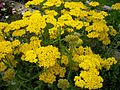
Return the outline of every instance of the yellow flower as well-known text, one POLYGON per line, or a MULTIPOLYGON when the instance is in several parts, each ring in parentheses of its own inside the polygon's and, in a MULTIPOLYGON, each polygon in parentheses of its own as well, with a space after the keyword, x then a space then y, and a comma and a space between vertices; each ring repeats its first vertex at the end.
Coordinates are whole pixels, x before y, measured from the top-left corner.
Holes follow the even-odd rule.
POLYGON ((109 32, 110 35, 114 36, 118 33, 117 32, 113 27, 114 26, 109 26, 110 29, 109 32))
POLYGON ((38 62, 40 67, 42 67, 42 66, 47 68, 51 66, 54 66, 58 58, 60 58, 60 51, 59 53, 58 48, 51 46, 53 45, 49 45, 45 47, 41 47, 36 50, 36 54, 38 55, 38 60, 39 58, 38 62))
POLYGON ((4 71, 7 67, 3 62, 0 62, 0 72, 4 71))
POLYGON ((32 49, 30 45, 27 43, 22 44, 20 45, 18 50, 20 50, 18 51, 25 54, 27 50, 28 51, 32 49))
POLYGON ((62 68, 57 62, 54 66, 47 68, 45 68, 41 74, 40 73, 39 80, 45 81, 43 82, 48 83, 50 83, 51 84, 56 81, 56 75, 63 78, 64 76, 65 78, 65 74, 66 70, 63 66, 62 68))
POLYGON ((16 40, 12 41, 12 46, 15 47, 19 45, 20 45, 20 41, 19 40, 16 40))
POLYGON ((110 38, 109 37, 105 37, 102 42, 104 45, 107 45, 111 43, 110 38))
POLYGON ((0 35, 0 42, 4 41, 5 40, 3 35, 0 35))
POLYGON ((72 28, 67 28, 67 30, 66 31, 70 33, 74 31, 72 28))
POLYGON ((61 62, 61 64, 64 64, 66 66, 68 63, 68 57, 66 55, 62 55, 61 62))
POLYGON ((75 86, 77 86, 83 88, 84 88, 85 84, 85 83, 79 76, 75 76, 74 80, 75 82, 75 86))
POLYGON ((25 19, 26 17, 30 17, 32 14, 32 12, 28 11, 26 11, 23 16, 22 18, 25 19))
POLYGON ((54 10, 45 10, 45 14, 52 16, 56 16, 58 13, 54 10))
POLYGON ((50 29, 49 30, 50 38, 54 38, 53 39, 57 38, 59 30, 57 29, 59 28, 54 27, 50 29))
POLYGON ((75 81, 75 85, 82 88, 87 88, 91 90, 92 89, 97 89, 102 87, 103 85, 102 84, 103 80, 101 76, 99 76, 99 73, 96 69, 92 68, 90 70, 86 71, 81 71, 80 76, 75 76, 74 81, 75 81), (97 74, 96 75, 96 73, 97 73, 97 74))
POLYGON ((40 11, 36 10, 35 10, 29 18, 30 18, 29 21, 27 28, 26 26, 26 31, 29 31, 31 33, 35 33, 36 35, 41 34, 44 32, 43 29, 44 27, 45 29, 46 25, 45 18, 41 15, 40 11), (38 21, 39 21, 39 22, 38 23, 38 21))
POLYGON ((63 0, 47 0, 44 4, 43 3, 44 7, 49 7, 54 6, 59 7, 63 2, 63 0))
POLYGON ((39 60, 35 58, 37 57, 37 56, 33 50, 29 50, 31 51, 27 51, 25 54, 24 59, 26 61, 28 61, 32 63, 35 63, 39 60))
POLYGON ((65 2, 64 6, 66 7, 64 8, 75 9, 77 8, 82 9, 87 9, 87 7, 81 2, 65 2))
POLYGON ((37 39, 39 40, 35 39, 37 40, 31 40, 29 45, 32 50, 36 50, 37 48, 41 47, 40 42, 41 44, 41 40, 37 39))
POLYGON ((90 34, 89 32, 87 36, 90 38, 95 38, 99 37, 100 34, 97 32, 91 32, 90 34))
POLYGON ((0 34, 1 36, 3 32, 1 31, 4 29, 8 26, 8 23, 6 23, 0 22, 0 34))
POLYGON ((116 3, 112 5, 112 9, 115 10, 120 10, 120 3, 116 3))
POLYGON ((77 24, 76 29, 80 30, 83 26, 83 22, 81 21, 76 21, 78 22, 78 26, 77 24))
POLYGON ((57 23, 57 21, 53 15, 44 15, 43 17, 45 18, 47 23, 50 23, 54 25, 55 27, 57 23))
POLYGON ((35 41, 40 39, 36 36, 32 36, 30 39, 30 41, 35 41))
POLYGON ((41 75, 40 73, 39 80, 45 81, 43 82, 47 83, 53 84, 54 81, 56 81, 56 76, 50 72, 43 72, 41 75))
POLYGON ((10 31, 19 30, 19 29, 27 26, 28 24, 28 19, 24 19, 20 20, 17 20, 10 23, 4 30, 5 34, 6 33, 10 31))
POLYGON ((65 77, 65 73, 66 71, 65 67, 61 67, 57 62, 56 64, 48 69, 48 71, 54 74, 55 75, 59 75, 59 77, 65 77))
POLYGON ((21 29, 19 30, 15 30, 12 34, 12 36, 21 36, 25 34, 26 34, 26 33, 25 29, 21 29))
POLYGON ((118 32, 114 29, 108 33, 110 33, 110 35, 115 36, 117 33, 118 32))
POLYGON ((99 55, 98 55, 92 54, 94 55, 89 55, 79 56, 79 59, 83 59, 80 61, 82 61, 79 65, 79 67, 85 69, 83 70, 88 70, 90 68, 94 68, 101 69, 102 68, 101 63, 102 60, 99 55))
POLYGON ((93 7, 99 6, 99 3, 98 2, 94 2, 92 1, 88 4, 93 7))
POLYGON ((117 62, 114 57, 109 58, 106 59, 102 62, 102 66, 108 70, 109 70, 111 65, 118 63, 117 62))
POLYGON ((3 58, 4 58, 6 54, 12 53, 12 51, 13 51, 11 42, 7 41, 4 41, 0 42, 0 61, 2 57, 3 58))
POLYGON ((87 30, 88 34, 87 36, 90 38, 98 38, 100 42, 101 40, 103 44, 106 45, 110 44, 110 42, 111 42, 109 37, 107 36, 109 36, 109 32, 110 30, 108 26, 107 26, 105 21, 103 20, 99 21, 97 21, 93 23, 94 24, 86 27, 86 32, 87 30))
POLYGON ((45 0, 31 0, 33 1, 28 1, 25 5, 26 9, 27 8, 31 5, 39 5, 45 0))

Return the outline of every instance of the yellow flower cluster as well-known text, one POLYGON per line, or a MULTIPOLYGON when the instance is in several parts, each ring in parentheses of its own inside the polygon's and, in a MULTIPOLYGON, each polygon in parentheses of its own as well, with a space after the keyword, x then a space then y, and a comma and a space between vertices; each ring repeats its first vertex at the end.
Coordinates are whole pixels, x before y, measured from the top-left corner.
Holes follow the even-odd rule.
POLYGON ((11 42, 9 41, 7 41, 3 40, 5 41, 0 41, 0 73, 1 71, 5 71, 6 67, 7 69, 7 65, 8 65, 12 67, 16 67, 17 61, 14 60, 14 56, 12 55, 14 51, 15 47, 18 47, 16 46, 20 45, 20 41, 19 40, 15 40, 11 42))
POLYGON ((4 30, 8 25, 8 23, 6 23, 0 22, 0 35, 4 34, 2 32, 3 28, 4 30))
POLYGON ((0 62, 0 72, 4 71, 7 67, 3 62, 0 62))
POLYGON ((44 46, 46 47, 41 47, 40 42, 42 41, 37 38, 33 37, 32 36, 31 41, 28 45, 28 43, 21 44, 19 47, 19 52, 23 53, 22 57, 20 58, 24 61, 28 61, 32 63, 37 63, 38 60, 38 62, 40 67, 50 68, 48 67, 53 66, 54 66, 58 58, 60 58, 60 51, 59 53, 58 48, 51 46, 53 45, 44 46))
POLYGON ((0 42, 0 62, 3 57, 4 59, 6 55, 10 53, 12 53, 13 49, 12 51, 12 45, 10 41, 4 41, 0 42))
POLYGON ((50 29, 49 28, 49 32, 50 38, 54 39, 57 38, 59 32, 58 28, 54 27, 50 29))
POLYGON ((54 66, 58 58, 60 58, 60 51, 59 53, 58 48, 51 46, 53 45, 49 45, 45 47, 41 47, 36 50, 36 53, 38 56, 39 61, 38 62, 40 67, 43 67, 41 66, 48 68, 51 66, 54 66))
POLYGON ((66 7, 64 8, 75 9, 87 9, 87 7, 81 2, 65 2, 64 6, 66 7))
POLYGON ((4 41, 5 40, 3 35, 0 35, 0 42, 4 41))
POLYGON ((99 73, 98 70, 94 69, 90 68, 92 69, 90 69, 87 71, 81 71, 80 76, 75 76, 74 81, 75 81, 75 85, 82 88, 88 88, 89 90, 93 89, 97 89, 102 87, 103 85, 102 86, 103 79, 100 75, 99 77, 99 73))
MULTIPOLYGON (((99 70, 102 70, 102 68, 106 68, 108 70, 110 69, 111 65, 115 64, 118 62, 113 57, 105 59, 103 59, 98 55, 93 53, 90 47, 86 47, 80 46, 83 44, 82 37, 84 38, 84 35, 88 37, 89 38, 96 38, 100 41, 105 45, 111 44, 110 43, 110 36, 108 35, 114 36, 118 33, 117 32, 112 26, 108 26, 106 20, 105 22, 105 17, 108 16, 107 12, 95 10, 90 10, 89 6, 95 7, 100 5, 98 4, 100 3, 91 1, 88 7, 86 6, 81 2, 64 2, 64 0, 34 0, 26 2, 26 7, 29 7, 31 5, 40 5, 42 12, 38 10, 30 11, 25 12, 21 20, 17 20, 10 23, 4 23, 0 22, 0 72, 4 72, 3 81, 9 80, 14 77, 15 72, 15 70, 10 68, 8 70, 6 64, 11 66, 12 64, 12 68, 16 67, 17 62, 15 60, 14 54, 18 54, 23 56, 18 58, 20 58, 24 61, 28 61, 28 62, 37 64, 42 70, 40 75, 39 76, 39 80, 41 80, 45 82, 45 83, 54 84, 52 83, 56 81, 57 76, 61 77, 61 78, 65 77, 66 69, 65 67, 72 70, 77 71, 81 69, 82 69, 79 76, 75 76, 74 81, 75 81, 75 85, 82 88, 95 89, 101 88, 102 86, 103 79, 102 78, 99 74, 99 70), (59 52, 59 47, 55 47, 59 44, 55 43, 54 45, 56 46, 46 44, 42 40, 43 39, 51 40, 50 42, 54 43, 53 39, 54 40, 61 43, 62 40, 66 41, 69 45, 69 50, 66 49, 67 46, 65 46, 65 52, 68 51, 68 53, 72 54, 71 58, 70 60, 70 56, 66 56, 64 52, 59 52), (62 5, 63 5, 62 8, 58 6, 62 5), (73 67, 70 67, 70 63, 71 65, 73 67), (66 67, 59 66, 62 65, 66 67), (8 41, 5 40, 10 40, 8 41)), ((69 83, 67 80, 63 79, 59 79, 58 82, 58 87, 62 89, 70 88, 69 87, 69 83)), ((112 6, 113 9, 119 10, 118 5, 119 7, 119 3, 112 6)), ((62 48, 60 45, 60 49, 62 48)), ((63 45, 63 49, 64 51, 64 47, 63 45)), ((63 41, 62 44, 64 43, 63 41)))
POLYGON ((18 29, 20 30, 15 30, 12 34, 12 36, 20 36, 20 37, 25 34, 26 34, 26 30, 24 29, 18 29))
POLYGON ((91 49, 87 47, 88 48, 83 48, 81 45, 73 55, 73 60, 78 63, 79 63, 79 67, 83 69, 83 71, 81 71, 79 76, 75 76, 74 81, 75 81, 75 85, 82 88, 95 89, 101 88, 102 86, 102 84, 103 80, 101 76, 99 76, 99 69, 100 71, 103 67, 107 69, 108 70, 109 70, 111 65, 116 64, 117 62, 114 57, 109 58, 104 60, 105 59, 103 59, 98 55, 94 54, 91 49))
MULTIPOLYGON (((51 39, 56 39, 61 33, 61 35, 65 33, 66 31, 69 32, 73 32, 76 30, 82 30, 83 26, 87 28, 85 29, 88 33, 87 37, 88 36, 90 38, 98 38, 99 41, 102 41, 103 44, 106 45, 110 44, 111 40, 110 42, 109 33, 110 35, 109 30, 111 32, 104 18, 108 15, 107 12, 94 10, 89 10, 89 7, 88 7, 81 2, 65 2, 62 0, 45 0, 47 1, 41 0, 31 0, 33 1, 28 1, 26 4, 26 6, 35 5, 40 5, 42 2, 43 4, 44 5, 40 7, 45 10, 42 12, 35 10, 33 12, 28 11, 24 13, 22 20, 18 20, 13 22, 9 24, 4 23, 0 24, 1 25, 3 25, 4 32, 6 33, 10 31, 12 31, 12 36, 20 36, 20 37, 25 35, 29 32, 30 33, 35 33, 36 35, 40 35, 45 32, 44 31, 49 23, 53 25, 46 29, 49 31, 49 35, 51 39), (64 8, 59 11, 61 14, 60 16, 58 12, 58 11, 53 9, 51 6, 57 7, 61 5, 62 4, 63 4, 64 8), (49 7, 50 7, 52 8, 50 10, 49 7), (69 28, 70 26, 70 30, 69 28), (69 29, 66 29, 67 28, 69 29)), ((99 5, 99 4, 100 3, 91 1, 89 4, 91 6, 95 7, 99 5)), ((114 33, 114 37, 116 34, 116 30, 112 30, 112 34, 114 33)))
POLYGON ((39 79, 40 80, 44 81, 46 83, 51 83, 52 84, 55 80, 56 82, 56 75, 59 75, 59 77, 64 77, 65 75, 66 69, 65 68, 60 66, 60 65, 56 63, 55 65, 51 67, 44 71, 42 71, 44 72, 40 74, 39 79))
POLYGON ((102 64, 103 67, 107 69, 105 70, 109 70, 111 65, 118 63, 117 62, 114 57, 110 57, 112 58, 108 58, 103 61, 102 64))
POLYGON ((110 30, 109 29, 109 33, 111 36, 115 36, 117 33, 117 31, 112 27, 114 26, 109 26, 110 30))
MULTIPOLYGON (((76 19, 77 22, 74 22, 75 23, 77 23, 79 21, 82 21, 79 19, 86 18, 84 17, 88 16, 88 12, 87 11, 86 12, 87 8, 82 2, 65 2, 64 7, 67 9, 63 9, 61 12, 64 14, 70 14, 72 16, 76 16, 77 18, 76 19), (68 7, 70 10, 67 10, 68 7)), ((81 24, 81 29, 83 25, 82 24, 81 22, 79 26, 78 24, 79 27, 81 24)), ((77 27, 77 29, 78 29, 78 28, 77 27)), ((73 23, 72 23, 72 24, 73 24, 73 23)))
POLYGON ((92 1, 88 4, 93 7, 99 6, 99 2, 96 2, 92 1))
POLYGON ((63 65, 67 66, 69 61, 68 62, 68 58, 67 55, 62 55, 61 62, 61 64, 65 64, 63 65))
POLYGON ((29 33, 35 33, 36 35, 40 34, 44 32, 43 29, 45 28, 46 24, 45 18, 41 15, 40 11, 36 10, 35 11, 31 13, 30 11, 26 12, 25 13, 22 19, 23 20, 20 20, 14 21, 9 24, 4 23, 6 24, 0 24, 2 25, 1 28, 1 29, 5 29, 3 30, 4 32, 10 34, 8 32, 12 31, 12 36, 24 36, 22 35, 26 34, 27 30, 29 33), (5 28, 2 28, 3 27, 5 28))
MULTIPOLYGON (((110 38, 108 37, 109 35, 108 30, 109 32, 109 28, 104 21, 98 21, 100 22, 95 22, 91 25, 87 27, 86 26, 86 31, 88 31, 88 35, 86 35, 90 38, 97 38, 101 41, 102 41, 103 44, 106 45, 110 44, 110 38)), ((115 34, 116 34, 116 33, 115 32, 115 34)))
POLYGON ((20 45, 22 43, 18 40, 13 40, 15 41, 12 41, 11 45, 12 43, 12 47, 15 47, 20 45))
POLYGON ((28 19, 26 18, 27 19, 18 20, 14 21, 9 24, 8 25, 4 30, 5 33, 8 33, 10 31, 19 30, 19 29, 27 26, 28 24, 28 19))
POLYGON ((72 16, 69 14, 62 14, 64 15, 60 15, 62 16, 58 18, 58 22, 57 22, 59 26, 64 27, 62 26, 68 25, 66 26, 70 26, 74 28, 74 27, 79 30, 84 26, 83 22, 79 20, 75 19, 77 20, 73 20, 72 16))
POLYGON ((3 60, 0 60, 0 72, 4 72, 7 68, 8 64, 9 65, 13 67, 16 67, 17 61, 15 61, 14 57, 15 56, 11 54, 7 54, 3 60))
POLYGON ((32 64, 34 62, 35 64, 38 60, 35 58, 37 57, 36 53, 32 50, 30 50, 26 52, 24 58, 25 56, 24 60, 27 61, 31 62, 32 64))
POLYGON ((18 48, 18 52, 25 54, 27 51, 31 50, 35 50, 40 47, 41 47, 40 42, 41 44, 41 40, 39 40, 39 38, 34 36, 30 38, 30 43, 26 43, 20 44, 20 46, 18 48))
POLYGON ((85 70, 89 70, 91 68, 101 69, 102 68, 101 65, 102 60, 100 56, 98 55, 92 54, 90 55, 83 55, 79 56, 79 59, 81 63, 80 62, 79 67, 84 69, 85 70))
POLYGON ((33 1, 28 1, 25 5, 26 9, 27 8, 31 5, 40 5, 40 3, 41 3, 45 0, 31 0, 33 1))
POLYGON ((43 4, 45 8, 48 7, 46 8, 56 5, 54 6, 59 7, 63 2, 63 0, 48 0, 43 4))
POLYGON ((116 3, 112 5, 112 9, 115 10, 120 10, 120 3, 116 3))
POLYGON ((54 16, 59 15, 57 14, 59 13, 54 10, 45 10, 45 14, 49 16, 54 16))
POLYGON ((35 10, 29 18, 28 28, 27 26, 26 31, 29 31, 31 33, 35 33, 37 35, 43 33, 43 27, 44 29, 46 25, 45 18, 41 15, 40 11, 36 10, 36 12, 35 10), (39 21, 39 22, 38 23, 38 21, 39 21))
POLYGON ((37 53, 36 55, 35 50, 39 48, 41 45, 40 46, 41 40, 40 41, 38 37, 34 37, 34 36, 30 38, 30 43, 29 44, 27 43, 21 44, 19 47, 18 53, 19 52, 23 53, 22 57, 21 58, 22 60, 32 62, 30 63, 35 63, 39 60, 35 59, 37 58, 37 53))
POLYGON ((77 51, 73 53, 73 58, 72 58, 74 62, 81 63, 82 58, 81 61, 79 57, 82 57, 84 55, 92 55, 93 53, 90 47, 85 47, 85 48, 82 46, 81 46, 75 50, 77 51))
POLYGON ((19 40, 15 40, 11 42, 9 41, 4 40, 4 37, 3 40, 1 38, 0 45, 0 72, 2 72, 6 70, 7 68, 7 66, 16 67, 17 61, 14 60, 14 56, 12 55, 14 51, 14 50, 20 43, 20 41, 19 40))
POLYGON ((42 72, 44 73, 40 74, 39 79, 40 80, 44 81, 45 83, 49 83, 52 84, 55 80, 56 82, 56 76, 50 72, 42 72))
POLYGON ((101 21, 105 23, 105 22, 104 18, 109 15, 106 13, 108 12, 102 11, 100 11, 98 12, 94 10, 90 10, 88 14, 89 16, 87 18, 88 23, 89 22, 93 21, 93 23, 96 22, 100 22, 98 21, 102 22, 101 21))
MULTIPOLYGON (((47 14, 42 16, 44 17, 46 22, 49 23, 53 24, 55 26, 49 29, 50 38, 54 38, 53 39, 57 38, 59 32, 61 32, 61 34, 64 34, 64 30, 63 27, 67 25, 67 26, 71 26, 73 28, 77 28, 75 29, 79 30, 83 27, 85 26, 86 28, 87 33, 88 31, 88 35, 86 35, 90 38, 98 38, 101 42, 102 40, 102 43, 106 45, 110 44, 109 34, 108 32, 110 31, 104 19, 108 14, 106 12, 102 11, 98 12, 94 10, 85 11, 88 9, 82 2, 64 2, 64 5, 65 9, 61 10, 62 14, 61 16, 56 19, 54 16, 56 16, 58 13, 54 10, 45 10, 45 14, 47 14), (76 16, 76 17, 74 20, 72 16, 76 16), (89 23, 90 23, 93 22, 92 25, 89 25, 89 23), (71 10, 67 10, 68 7, 71 10), (83 18, 84 20, 84 21, 82 20, 83 18), (100 27, 97 27, 98 26, 100 27), (104 33, 106 34, 103 34, 104 33)), ((37 34, 41 33, 38 31, 34 31, 37 30, 38 30, 38 26, 37 29, 35 28, 37 26, 33 25, 34 24, 31 25, 31 24, 27 27, 27 31, 36 33, 37 34), (32 25, 35 27, 30 28, 32 25)), ((53 6, 55 5, 55 3, 50 4, 52 3, 50 2, 56 2, 57 5, 57 2, 59 2, 59 0, 55 1, 56 0, 50 0, 50 1, 49 0, 43 4, 49 4, 53 6)), ((99 3, 97 2, 91 2, 88 4, 95 6, 99 5, 99 3)), ((42 33, 43 31, 40 27, 39 29, 42 33)), ((45 25, 43 28, 45 28, 46 25, 45 22, 43 25, 45 25)), ((28 12, 28 16, 32 13, 28 12)), ((36 16, 37 20, 39 19, 36 16)), ((114 30, 114 32, 117 32, 115 30, 114 30)), ((114 33, 114 34, 115 36, 116 34, 114 33)))

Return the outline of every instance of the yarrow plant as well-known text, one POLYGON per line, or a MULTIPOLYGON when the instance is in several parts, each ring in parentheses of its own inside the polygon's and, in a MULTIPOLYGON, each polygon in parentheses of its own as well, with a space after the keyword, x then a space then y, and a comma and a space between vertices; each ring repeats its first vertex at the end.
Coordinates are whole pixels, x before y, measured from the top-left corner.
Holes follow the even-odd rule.
MULTIPOLYGON (((117 36, 117 32, 112 25, 109 25, 105 18, 109 16, 108 12, 103 11, 99 9, 100 3, 92 1, 86 4, 82 2, 67 1, 61 0, 31 0, 33 1, 28 1, 25 5, 26 8, 35 8, 30 11, 27 11, 23 14, 22 19, 14 21, 10 23, 4 22, 0 22, 0 74, 3 81, 11 81, 11 80, 15 81, 17 77, 21 78, 21 76, 17 75, 21 71, 17 71, 17 67, 22 66, 21 62, 25 68, 29 66, 28 64, 34 65, 28 70, 27 76, 30 74, 36 75, 29 80, 35 80, 39 81, 41 85, 34 90, 41 89, 43 83, 44 85, 48 85, 48 88, 60 88, 63 90, 71 88, 76 88, 75 90, 78 88, 89 89, 98 89, 103 87, 104 79, 101 74, 102 70, 107 69, 105 70, 110 70, 112 65, 117 63, 117 60, 113 57, 104 57, 99 54, 94 52, 91 47, 87 44, 87 40, 95 41, 95 45, 97 40, 97 42, 105 47, 111 44, 111 37, 117 36), (36 71, 32 70, 35 69, 36 71)), ((118 10, 119 3, 112 6, 112 9, 118 10)), ((30 81, 22 78, 26 83, 30 81)), ((33 87, 35 87, 36 83, 32 83, 33 87)))

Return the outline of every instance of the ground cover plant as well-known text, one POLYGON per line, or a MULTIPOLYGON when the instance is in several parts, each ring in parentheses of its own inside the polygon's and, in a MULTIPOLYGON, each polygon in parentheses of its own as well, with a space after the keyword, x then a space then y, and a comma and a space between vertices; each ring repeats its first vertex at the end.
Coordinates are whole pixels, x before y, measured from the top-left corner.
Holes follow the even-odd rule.
MULTIPOLYGON (((81 0, 32 0, 27 2, 23 0, 21 0, 25 5, 21 11, 16 9, 15 13, 10 12, 12 13, 8 18, 4 18, 7 14, 3 9, 6 4, 1 4, 0 8, 1 16, 5 16, 0 18, 1 22, 0 23, 0 89, 3 90, 89 90, 93 89, 108 90, 120 90, 119 82, 120 83, 120 48, 120 4, 117 0, 113 2, 112 0, 95 0, 91 1, 81 0)), ((9 7, 7 10, 9 11, 9 7)), ((13 8, 13 6, 10 7, 13 8)))

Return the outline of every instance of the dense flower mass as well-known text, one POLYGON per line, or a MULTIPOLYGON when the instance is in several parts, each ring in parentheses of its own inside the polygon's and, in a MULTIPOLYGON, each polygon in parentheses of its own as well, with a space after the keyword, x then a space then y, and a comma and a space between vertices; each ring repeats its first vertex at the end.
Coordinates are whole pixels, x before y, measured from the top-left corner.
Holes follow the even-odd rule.
MULTIPOLYGON (((77 88, 90 89, 88 90, 95 89, 99 89, 103 87, 104 83, 103 76, 101 73, 104 67, 104 70, 110 70, 111 66, 117 63, 117 61, 112 55, 108 55, 109 47, 111 51, 111 43, 116 40, 112 39, 119 33, 112 25, 112 23, 107 23, 106 17, 112 16, 108 12, 100 10, 100 2, 90 1, 86 4, 84 2, 78 1, 75 2, 70 0, 30 0, 25 4, 26 8, 33 8, 30 10, 25 12, 21 18, 8 23, 0 22, 0 75, 3 81, 9 81, 16 82, 16 86, 20 84, 23 90, 24 88, 23 84, 27 82, 28 84, 32 83, 32 87, 36 89, 42 90, 43 85, 53 89, 53 87, 60 88, 63 90, 68 89, 72 90, 77 88), (17 83, 18 78, 25 81, 17 83), (20 74, 22 71, 23 75, 14 75, 16 74, 20 74), (39 82, 33 81, 38 79, 39 77, 39 82), (36 88, 37 83, 40 85, 36 88), (17 79, 12 79, 15 77, 17 79), (47 83, 44 85, 42 84, 47 83)), ((120 10, 120 3, 115 3, 117 4, 112 5, 112 9, 120 10)))
POLYGON ((66 70, 65 67, 62 67, 58 64, 53 65, 55 66, 50 67, 46 70, 45 70, 40 74, 39 79, 40 80, 44 81, 46 83, 51 83, 51 84, 56 81, 56 76, 59 75, 59 77, 65 77, 66 70))
POLYGON ((41 3, 45 0, 31 0, 33 1, 29 1, 26 3, 26 7, 29 7, 31 5, 40 5, 40 3, 41 3))
POLYGON ((45 82, 45 83, 49 83, 52 84, 55 80, 56 82, 56 76, 50 72, 44 72, 39 76, 39 80, 41 80, 45 82))
POLYGON ((38 56, 39 61, 38 62, 40 67, 42 67, 42 66, 47 68, 51 66, 54 66, 57 61, 58 58, 60 58, 60 51, 59 53, 58 48, 52 46, 52 45, 48 45, 50 46, 42 47, 38 48, 36 51, 36 53, 38 56))
POLYGON ((74 54, 73 55, 73 60, 78 63, 79 63, 79 67, 83 69, 83 71, 81 71, 79 76, 75 76, 74 81, 75 81, 75 85, 82 88, 95 89, 101 88, 103 86, 102 81, 103 83, 103 79, 99 74, 99 70, 103 69, 101 68, 106 68, 108 71, 109 69, 112 64, 116 64, 117 62, 114 57, 113 57, 106 59, 105 60, 100 57, 100 56, 93 53, 89 47, 89 49, 87 48, 80 47, 76 50, 78 51, 74 54))
POLYGON ((11 42, 7 41, 4 41, 0 42, 0 62, 3 57, 4 59, 6 55, 10 53, 12 53, 12 47, 11 42))
POLYGON ((94 2, 92 1, 88 4, 91 6, 95 7, 99 5, 99 3, 98 2, 94 2))
POLYGON ((93 89, 97 89, 102 87, 103 85, 102 86, 103 79, 100 75, 99 77, 99 72, 98 71, 94 69, 91 69, 87 71, 81 71, 80 76, 75 76, 74 81, 75 81, 75 85, 82 88, 88 88, 89 90, 93 89))
MULTIPOLYGON (((101 11, 91 10, 81 2, 64 2, 64 4, 62 0, 56 0, 58 1, 52 0, 47 0, 44 4, 45 7, 46 5, 46 9, 43 12, 43 13, 38 10, 30 11, 25 12, 23 16, 22 20, 18 20, 13 22, 9 24, 5 23, 2 23, 0 24, 4 32, 7 33, 11 31, 12 31, 12 36, 20 36, 20 37, 26 34, 27 32, 31 33, 35 33, 36 35, 40 35, 44 33, 48 23, 52 24, 53 26, 54 27, 47 28, 49 32, 49 35, 51 39, 56 39, 61 33, 61 35, 65 33, 66 31, 71 32, 65 29, 71 27, 71 29, 72 31, 81 30, 85 27, 86 27, 86 32, 88 32, 88 38, 98 38, 99 41, 103 41, 101 42, 106 45, 110 44, 109 31, 110 31, 109 27, 104 19, 107 15, 108 16, 107 12, 101 11), (57 6, 61 5, 62 2, 64 6, 64 9, 61 10, 61 15, 59 15, 57 11, 52 9, 53 10, 48 10, 47 6, 48 7, 55 6, 57 6), (65 26, 66 28, 64 28, 65 26), (104 33, 106 34, 103 34, 104 33), (103 36, 104 35, 106 36, 103 36)), ((95 6, 99 5, 99 3, 97 2, 91 2, 88 4, 95 6)), ((30 1, 27 3, 33 3, 33 5, 36 5, 37 0, 32 0, 34 1, 30 1)), ((39 4, 41 4, 39 3, 44 1, 42 0, 38 0, 39 4)), ((116 32, 114 28, 113 27, 115 33, 116 32)), ((116 33, 113 34, 116 35, 116 33)))

